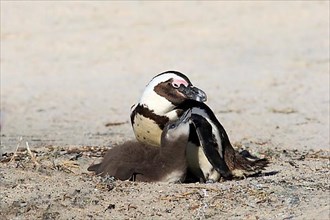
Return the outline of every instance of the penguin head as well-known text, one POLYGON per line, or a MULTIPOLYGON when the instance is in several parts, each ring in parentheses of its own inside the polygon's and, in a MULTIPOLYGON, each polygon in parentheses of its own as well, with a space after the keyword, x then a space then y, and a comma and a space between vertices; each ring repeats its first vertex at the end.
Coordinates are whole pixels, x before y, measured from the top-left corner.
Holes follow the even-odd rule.
POLYGON ((162 143, 166 142, 166 145, 171 145, 176 142, 180 141, 187 142, 189 137, 190 124, 191 110, 186 110, 183 114, 179 119, 173 122, 169 122, 165 127, 162 133, 162 143))
POLYGON ((201 102, 205 102, 207 98, 205 92, 198 88, 193 86, 189 79, 183 74, 179 72, 173 71, 168 71, 157 75, 148 83, 145 89, 139 102, 139 104, 145 105, 147 107, 155 113, 160 115, 165 114, 173 109, 180 104, 189 99, 194 100, 201 102))

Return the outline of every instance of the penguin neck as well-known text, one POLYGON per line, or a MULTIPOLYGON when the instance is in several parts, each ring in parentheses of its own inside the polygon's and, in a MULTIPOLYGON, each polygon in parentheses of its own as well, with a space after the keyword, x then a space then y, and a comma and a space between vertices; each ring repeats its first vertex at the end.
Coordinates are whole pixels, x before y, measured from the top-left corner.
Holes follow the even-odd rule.
POLYGON ((151 111, 156 114, 162 116, 167 114, 167 113, 172 111, 176 106, 174 105, 169 101, 165 98, 161 96, 154 92, 150 92, 152 93, 145 94, 142 96, 139 102, 139 104, 140 104, 146 107, 151 111))

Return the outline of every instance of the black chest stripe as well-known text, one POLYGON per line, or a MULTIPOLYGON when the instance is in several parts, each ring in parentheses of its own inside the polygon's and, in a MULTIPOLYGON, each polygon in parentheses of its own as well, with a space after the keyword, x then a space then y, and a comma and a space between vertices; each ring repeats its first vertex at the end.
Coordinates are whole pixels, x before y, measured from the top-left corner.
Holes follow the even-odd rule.
POLYGON ((165 125, 169 122, 169 118, 166 116, 161 116, 154 113, 153 110, 148 109, 148 108, 143 106, 143 105, 138 104, 134 111, 131 115, 131 121, 133 125, 134 123, 134 119, 137 113, 138 114, 139 114, 156 122, 156 123, 162 131, 164 129, 165 125))

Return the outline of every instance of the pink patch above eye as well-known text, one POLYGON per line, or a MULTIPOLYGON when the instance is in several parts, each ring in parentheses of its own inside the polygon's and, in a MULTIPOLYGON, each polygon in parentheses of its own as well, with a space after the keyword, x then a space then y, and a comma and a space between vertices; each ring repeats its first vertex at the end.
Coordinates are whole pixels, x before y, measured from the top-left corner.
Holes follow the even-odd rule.
POLYGON ((174 84, 180 85, 183 84, 184 86, 188 86, 188 82, 184 81, 186 80, 178 79, 173 79, 175 80, 171 83, 174 84))

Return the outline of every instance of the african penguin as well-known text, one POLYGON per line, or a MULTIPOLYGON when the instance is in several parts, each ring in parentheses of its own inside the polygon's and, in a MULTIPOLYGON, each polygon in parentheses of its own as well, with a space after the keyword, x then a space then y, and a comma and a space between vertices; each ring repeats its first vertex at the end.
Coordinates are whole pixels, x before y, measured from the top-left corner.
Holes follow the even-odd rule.
POLYGON ((224 128, 218 120, 210 108, 204 103, 189 100, 182 104, 191 107, 191 119, 195 128, 196 129, 191 129, 191 133, 196 132, 198 139, 190 138, 187 149, 187 158, 188 166, 192 173, 201 178, 207 182, 215 182, 219 180, 222 175, 224 178, 241 177, 252 175, 258 173, 268 165, 269 161, 266 159, 261 159, 251 156, 247 157, 235 151, 231 144, 228 136, 224 128))
POLYGON ((122 180, 129 180, 147 182, 164 182, 171 183, 184 181, 187 169, 187 164, 185 154, 187 144, 189 136, 189 120, 192 112, 188 110, 176 121, 167 123, 163 131, 161 137, 161 146, 158 148, 138 142, 130 141, 115 147, 109 150, 104 157, 103 161, 99 164, 91 165, 88 169, 89 171, 93 171, 97 174, 104 176, 108 175, 113 176, 117 179, 122 180))
POLYGON ((160 146, 161 133, 164 128, 166 123, 177 119, 186 109, 179 109, 176 107, 186 100, 195 100, 199 102, 205 102, 207 98, 205 93, 201 89, 194 87, 188 78, 182 73, 175 71, 166 71, 155 76, 147 85, 138 103, 132 106, 131 111, 131 123, 137 140, 143 143, 154 146, 160 146))

